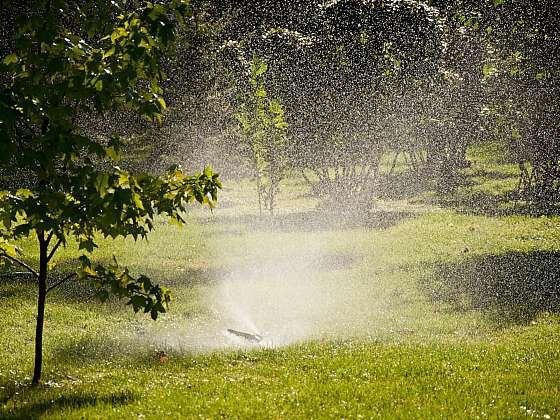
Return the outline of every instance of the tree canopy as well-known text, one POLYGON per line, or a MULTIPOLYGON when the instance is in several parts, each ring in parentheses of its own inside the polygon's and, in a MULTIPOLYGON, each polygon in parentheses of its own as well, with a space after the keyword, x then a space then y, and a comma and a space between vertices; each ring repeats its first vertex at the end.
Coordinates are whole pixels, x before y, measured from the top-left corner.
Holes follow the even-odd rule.
POLYGON ((119 132, 107 137, 86 132, 82 124, 89 116, 121 111, 134 112, 155 123, 160 122, 166 106, 161 85, 166 79, 161 60, 173 47, 178 25, 189 15, 188 2, 176 0, 163 4, 149 2, 141 6, 133 6, 124 1, 75 2, 68 0, 45 0, 26 3, 12 2, 14 29, 4 46, 7 53, 0 60, 0 79, 4 82, 0 91, 0 163, 3 184, 0 190, 0 261, 22 266, 36 277, 39 287, 35 369, 33 382, 39 382, 41 369, 42 329, 46 293, 70 278, 90 279, 103 300, 111 294, 126 299, 135 311, 143 310, 156 319, 159 312, 165 312, 171 297, 170 292, 144 276, 134 276, 115 260, 108 264, 94 264, 89 255, 96 247, 98 236, 145 238, 160 214, 182 224, 185 204, 194 201, 212 206, 220 186, 218 176, 208 167, 202 172, 188 177, 176 166, 160 177, 142 174, 136 176, 116 166, 121 148, 119 132), (75 240, 81 252, 77 262, 76 271, 61 279, 48 277, 53 257, 59 247, 75 240), (39 250, 38 268, 27 264, 16 244, 23 237, 35 237, 39 250), (10 181, 12 173, 25 173, 25 186, 10 181))

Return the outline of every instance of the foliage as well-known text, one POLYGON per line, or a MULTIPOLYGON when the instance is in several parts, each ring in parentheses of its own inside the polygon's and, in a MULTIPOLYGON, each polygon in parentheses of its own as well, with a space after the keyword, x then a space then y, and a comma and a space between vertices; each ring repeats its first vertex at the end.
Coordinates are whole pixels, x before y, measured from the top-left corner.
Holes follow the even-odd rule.
POLYGON ((250 62, 243 62, 244 66, 247 70, 248 83, 245 91, 241 90, 239 102, 239 112, 235 115, 243 134, 243 138, 249 147, 254 170, 257 181, 257 187, 259 207, 262 213, 262 206, 272 214, 276 205, 276 197, 279 190, 279 184, 284 174, 287 161, 286 150, 286 137, 285 130, 287 126, 282 106, 278 100, 271 99, 268 95, 265 78, 268 66, 254 54, 250 62))
POLYGON ((255 54, 268 64, 267 91, 274 97, 281 98, 287 121, 287 146, 290 166, 301 170, 314 187, 316 193, 330 202, 354 206, 369 206, 376 187, 379 165, 384 152, 393 146, 392 130, 396 123, 386 113, 399 111, 386 108, 387 98, 397 97, 411 80, 437 68, 426 68, 425 64, 429 59, 438 60, 444 44, 445 33, 443 21, 436 10, 418 2, 396 2, 390 5, 379 2, 350 1, 293 3, 288 6, 275 1, 238 3, 223 1, 214 6, 225 15, 232 14, 237 16, 223 33, 224 43, 231 41, 242 44, 247 54, 255 54), (261 24, 257 29, 251 24, 257 18, 261 24), (285 14, 275 12, 286 7, 285 14), (307 176, 311 170, 315 176, 307 176))
POLYGON ((160 83, 166 79, 160 61, 173 45, 176 23, 183 21, 189 12, 188 3, 177 0, 165 4, 147 3, 142 7, 128 7, 126 2, 100 1, 83 4, 62 0, 44 0, 19 8, 9 53, 0 62, 0 79, 6 81, 0 92, 0 166, 3 171, 26 173, 27 188, 5 185, 0 193, 0 258, 27 268, 38 280, 39 288, 35 382, 40 378, 42 323, 46 293, 61 283, 48 282, 49 264, 60 245, 76 240, 84 253, 80 258, 79 278, 92 278, 102 300, 111 292, 128 300, 135 310, 143 309, 155 319, 159 312, 165 312, 170 298, 169 290, 154 284, 144 276, 135 278, 117 264, 93 266, 86 254, 95 250, 97 236, 145 238, 154 225, 155 215, 162 214, 181 225, 184 204, 192 201, 212 205, 221 183, 209 167, 199 174, 187 176, 178 168, 173 168, 163 177, 144 175, 134 176, 112 164, 118 160, 121 146, 117 132, 109 138, 90 136, 79 124, 83 116, 121 110, 133 111, 151 121, 159 122, 166 107, 160 83), (40 250, 38 270, 23 262, 14 241, 35 236, 40 250))
POLYGON ((518 197, 539 206, 556 203, 560 198, 560 150, 556 144, 559 133, 557 95, 558 97, 560 75, 559 70, 560 62, 558 20, 560 10, 555 2, 510 0, 496 2, 490 7, 482 7, 468 19, 463 18, 465 28, 478 34, 478 41, 486 47, 485 61, 482 70, 483 78, 482 83, 486 94, 487 102, 483 108, 486 119, 487 131, 507 145, 514 160, 518 163, 520 175, 518 187, 518 197))
MULTIPOLYGON (((506 145, 520 166, 520 197, 535 202, 555 201, 557 196, 557 166, 554 155, 557 126, 555 102, 558 74, 558 5, 546 1, 497 0, 449 2, 336 0, 332 1, 284 2, 276 0, 236 2, 228 0, 212 1, 196 0, 197 26, 207 31, 204 38, 207 48, 197 48, 205 57, 204 66, 197 66, 200 73, 183 71, 180 75, 188 80, 196 79, 201 93, 193 100, 185 99, 177 114, 204 116, 196 134, 205 133, 207 142, 217 140, 235 156, 243 142, 231 131, 232 86, 241 87, 244 96, 251 94, 245 69, 222 58, 220 45, 242 46, 245 61, 249 62, 253 54, 267 63, 266 82, 267 96, 280 99, 288 124, 285 138, 289 166, 302 171, 313 185, 315 193, 332 202, 371 205, 371 199, 386 180, 379 172, 378 164, 388 156, 405 157, 409 171, 426 180, 441 194, 455 191, 462 173, 472 163, 467 160, 467 147, 483 142, 498 140, 506 145), (357 176, 365 165, 364 177, 357 176)), ((184 43, 185 63, 191 58, 189 36, 184 43)), ((248 164, 235 161, 233 172, 248 164)))

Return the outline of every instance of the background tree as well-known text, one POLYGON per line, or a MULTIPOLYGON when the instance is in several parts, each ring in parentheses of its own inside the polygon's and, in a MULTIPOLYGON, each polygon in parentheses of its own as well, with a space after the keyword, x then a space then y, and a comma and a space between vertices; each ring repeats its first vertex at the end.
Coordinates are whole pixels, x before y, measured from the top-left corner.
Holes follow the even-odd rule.
MULTIPOLYGON (((395 146, 394 131, 400 105, 397 100, 415 80, 438 72, 437 62, 442 53, 445 36, 444 26, 437 10, 417 2, 398 2, 390 3, 346 0, 331 2, 296 2, 289 6, 289 20, 274 12, 281 4, 277 1, 251 7, 251 13, 259 16, 260 28, 245 27, 237 21, 231 33, 240 35, 247 51, 256 53, 268 63, 270 71, 268 84, 271 94, 282 99, 288 124, 289 154, 292 166, 301 169, 317 194, 332 203, 354 206, 369 206, 379 180, 379 166, 384 153, 395 146)), ((250 12, 245 8, 240 6, 240 17, 250 12)))
POLYGON ((452 193, 468 173, 468 147, 484 141, 500 142, 520 168, 519 197, 531 202, 555 201, 560 187, 556 155, 558 43, 557 6, 546 1, 507 0, 461 1, 367 1, 353 0, 290 2, 272 0, 243 2, 192 0, 193 19, 181 42, 178 69, 171 72, 174 89, 172 118, 166 127, 143 135, 149 144, 156 144, 150 161, 160 165, 175 155, 191 164, 209 158, 233 177, 254 174, 253 156, 244 146, 246 137, 237 127, 238 95, 251 95, 245 67, 223 54, 232 44, 240 48, 246 64, 256 55, 267 64, 266 95, 281 102, 287 124, 285 140, 289 167, 299 170, 308 180, 313 194, 331 203, 370 206, 376 191, 390 191, 397 183, 413 178, 443 194, 452 193), (219 159, 213 151, 228 149, 228 159, 219 159), (191 95, 187 87, 192 80, 198 89, 191 95), (383 164, 389 160, 389 171, 383 164), (189 63, 196 63, 191 72, 189 63))
POLYGON ((0 79, 4 82, 0 91, 0 168, 5 171, 27 174, 26 188, 4 184, 0 193, 0 261, 22 266, 36 278, 38 285, 38 306, 33 383, 38 383, 41 377, 43 324, 46 296, 49 291, 71 278, 90 279, 102 301, 112 294, 126 299, 135 311, 143 310, 156 319, 158 313, 166 311, 171 296, 168 290, 155 284, 145 276, 135 277, 115 260, 107 265, 94 264, 89 256, 96 246, 97 236, 145 238, 154 225, 155 215, 162 214, 181 224, 184 204, 193 201, 213 205, 220 183, 210 168, 193 176, 187 176, 177 167, 160 177, 143 174, 137 176, 110 164, 118 159, 121 143, 116 132, 111 137, 91 135, 81 124, 88 115, 128 110, 156 122, 161 121, 165 105, 161 84, 166 78, 161 62, 172 46, 176 35, 176 26, 191 13, 187 2, 176 0, 164 4, 147 3, 143 6, 131 7, 129 2, 112 1, 78 2, 67 0, 44 0, 25 4, 16 1, 7 6, 13 14, 14 29, 2 46, 4 54, 0 66, 0 79), (53 279, 49 274, 53 257, 60 246, 66 246, 71 240, 77 241, 81 253, 76 271, 61 279, 53 279), (35 237, 39 251, 38 267, 27 263, 16 242, 24 237, 35 237))
MULTIPOLYGON (((267 64, 266 81, 267 96, 281 101, 287 124, 286 145, 289 166, 302 170, 317 195, 332 202, 369 205, 377 183, 381 159, 386 150, 398 147, 394 135, 396 117, 403 104, 393 99, 401 96, 413 79, 438 72, 438 66, 429 63, 429 59, 438 60, 441 55, 446 34, 438 11, 419 2, 396 2, 390 5, 380 2, 345 1, 327 2, 320 1, 296 2, 263 1, 235 2, 224 0, 211 2, 197 1, 198 17, 213 29, 212 41, 217 53, 211 57, 213 71, 207 72, 208 79, 221 84, 220 94, 210 85, 202 97, 220 98, 222 114, 216 119, 223 125, 210 136, 236 155, 244 138, 226 127, 237 122, 235 110, 239 95, 233 93, 222 95, 233 85, 237 93, 242 89, 242 95, 250 95, 250 84, 238 83, 246 78, 246 65, 230 65, 234 62, 250 62, 254 54, 267 64), (233 60, 222 52, 230 50, 233 45, 241 51, 242 60, 233 60), (223 69, 222 77, 215 69, 223 69)), ((206 111, 199 111, 203 121, 208 115, 216 116, 213 106, 207 106, 206 111)), ((202 135, 197 140, 199 144, 207 143, 202 135)), ((231 171, 246 173, 237 166, 231 171)), ((183 108, 186 116, 190 111, 188 105, 183 108)), ((197 135, 207 127, 201 127, 197 135)))
POLYGON ((254 55, 249 63, 240 56, 241 63, 246 70, 245 87, 240 89, 238 95, 238 110, 236 116, 253 165, 254 175, 257 181, 257 190, 260 213, 264 207, 272 216, 276 205, 276 199, 286 167, 286 130, 287 124, 284 118, 284 111, 279 101, 269 98, 266 86, 266 73, 268 69, 268 65, 254 55))
POLYGON ((512 130, 509 140, 510 149, 517 160, 520 170, 519 194, 521 198, 540 207, 558 203, 560 196, 560 148, 558 141, 560 134, 559 108, 558 98, 560 94, 560 23, 559 18, 560 6, 554 2, 534 1, 506 1, 498 7, 499 18, 508 23, 492 31, 492 40, 496 48, 498 65, 491 65, 489 78, 511 88, 510 98, 504 98, 498 89, 497 101, 501 106, 502 113, 510 123, 512 130))

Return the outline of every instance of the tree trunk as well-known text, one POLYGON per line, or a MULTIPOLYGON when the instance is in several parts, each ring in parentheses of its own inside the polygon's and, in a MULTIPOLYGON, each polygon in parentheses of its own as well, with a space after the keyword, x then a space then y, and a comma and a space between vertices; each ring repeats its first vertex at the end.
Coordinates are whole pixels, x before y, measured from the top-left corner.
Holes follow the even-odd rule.
POLYGON ((34 372, 32 382, 33 385, 37 385, 40 380, 42 368, 42 342, 43 334, 44 316, 47 287, 47 274, 48 244, 45 240, 43 232, 39 232, 38 236, 40 252, 40 265, 38 283, 38 292, 37 319, 35 339, 35 357, 34 372))

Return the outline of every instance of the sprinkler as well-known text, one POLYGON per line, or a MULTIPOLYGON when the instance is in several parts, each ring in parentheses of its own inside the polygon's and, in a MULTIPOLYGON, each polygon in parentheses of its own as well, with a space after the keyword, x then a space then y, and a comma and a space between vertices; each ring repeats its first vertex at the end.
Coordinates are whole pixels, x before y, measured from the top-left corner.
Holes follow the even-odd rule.
POLYGON ((232 329, 227 329, 227 332, 231 334, 244 339, 247 341, 256 343, 260 343, 263 339, 262 335, 257 334, 253 334, 236 330, 232 329))

